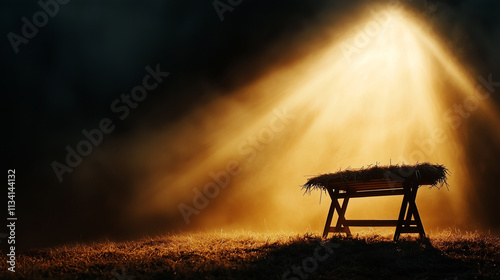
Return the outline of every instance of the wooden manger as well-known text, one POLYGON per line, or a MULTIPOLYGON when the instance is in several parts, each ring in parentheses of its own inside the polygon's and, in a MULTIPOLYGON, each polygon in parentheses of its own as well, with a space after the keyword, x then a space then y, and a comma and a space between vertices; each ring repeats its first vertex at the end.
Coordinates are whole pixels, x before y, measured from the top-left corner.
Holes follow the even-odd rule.
POLYGON ((420 238, 425 238, 425 233, 415 201, 418 188, 422 185, 441 186, 446 183, 448 171, 443 165, 435 165, 425 163, 414 165, 376 166, 370 168, 355 170, 346 170, 335 173, 325 174, 311 178, 302 187, 307 192, 317 189, 327 192, 332 200, 323 233, 325 239, 330 232, 345 233, 351 237, 350 227, 386 227, 395 226, 394 241, 397 241, 402 233, 418 233, 420 238), (347 220, 345 215, 349 200, 353 198, 387 196, 402 194, 403 198, 398 220, 347 220), (335 211, 337 211, 338 217, 336 224, 332 226, 332 219, 335 211))

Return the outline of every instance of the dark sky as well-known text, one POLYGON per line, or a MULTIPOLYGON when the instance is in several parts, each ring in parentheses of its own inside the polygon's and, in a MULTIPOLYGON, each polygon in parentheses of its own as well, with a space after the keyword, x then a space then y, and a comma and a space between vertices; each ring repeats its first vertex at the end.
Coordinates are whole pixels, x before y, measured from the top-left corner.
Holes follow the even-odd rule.
MULTIPOLYGON (((374 1, 309 1, 243 0, 220 19, 211 1, 139 1, 135 0, 113 1, 70 1, 59 8, 26 44, 20 43, 17 55, 9 40, 8 33, 22 34, 23 16, 32 21, 34 15, 42 9, 36 1, 12 1, 2 1, 0 12, 2 41, 0 45, 3 110, 6 116, 2 144, 6 168, 16 168, 18 176, 18 210, 20 217, 19 235, 30 245, 40 245, 110 236, 119 236, 124 227, 115 221, 122 206, 110 203, 107 196, 122 191, 109 187, 127 183, 126 170, 118 175, 109 175, 109 182, 99 182, 103 192, 89 198, 74 190, 71 179, 59 184, 49 163, 66 156, 65 146, 80 140, 82 128, 94 129, 102 118, 109 117, 117 127, 105 140, 119 141, 139 127, 153 127, 174 122, 193 107, 212 99, 212 92, 226 92, 252 81, 267 67, 286 64, 291 54, 295 52, 325 24, 325 18, 345 19, 359 6, 374 1), (110 113, 110 104, 123 93, 141 83, 148 65, 153 68, 157 65, 170 74, 126 120, 118 121, 115 114, 110 113)), ((493 80, 500 80, 500 1, 451 1, 402 1, 422 15, 441 34, 456 56, 470 66, 477 75, 493 75, 493 80)), ((477 164, 478 197, 470 202, 482 205, 476 214, 487 227, 498 228, 500 223, 499 215, 494 215, 500 191, 492 189, 495 174, 499 169, 500 144, 482 130, 480 122, 466 144, 476 152, 469 155, 471 162, 487 162, 487 167, 477 164), (477 149, 478 144, 489 148, 477 149)), ((492 100, 499 104, 499 90, 492 95, 492 100)), ((113 149, 104 144, 97 149, 113 149)), ((145 231, 163 230, 152 227, 145 231)))

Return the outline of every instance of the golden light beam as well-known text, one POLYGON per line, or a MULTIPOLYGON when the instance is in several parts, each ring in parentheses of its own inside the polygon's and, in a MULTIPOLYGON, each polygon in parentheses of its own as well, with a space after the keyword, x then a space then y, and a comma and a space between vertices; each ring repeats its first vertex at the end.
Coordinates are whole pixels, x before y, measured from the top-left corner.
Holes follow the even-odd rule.
MULTIPOLYGON (((351 25, 360 27, 357 32, 343 35, 286 68, 277 68, 250 85, 196 110, 178 123, 152 135, 145 135, 133 153, 143 169, 149 171, 149 176, 137 184, 137 197, 130 214, 139 218, 154 213, 170 212, 180 216, 178 206, 181 201, 194 207, 192 201, 197 189, 202 194, 204 186, 214 181, 212 174, 223 171, 228 162, 237 161, 241 169, 239 175, 231 176, 229 185, 219 189, 219 194, 210 200, 208 206, 192 217, 198 226, 215 227, 271 228, 304 230, 304 227, 321 230, 329 203, 318 204, 318 196, 303 196, 299 186, 306 181, 308 175, 335 171, 349 167, 360 167, 379 162, 383 164, 395 163, 436 162, 446 165, 453 173, 450 179, 450 190, 422 190, 417 200, 425 227, 441 226, 462 223, 464 191, 470 184, 463 146, 456 129, 443 113, 452 108, 455 100, 471 96, 480 102, 474 114, 484 115, 492 125, 500 124, 498 112, 488 100, 478 99, 475 81, 423 21, 401 7, 397 9, 377 6, 370 11, 378 11, 384 14, 377 21, 371 12, 362 13, 351 25), (277 126, 276 111, 290 115, 277 126), (365 38, 364 44, 359 44, 359 38, 365 38)), ((349 218, 369 215, 395 217, 400 203, 390 199, 361 200, 351 205, 348 214, 349 218)))

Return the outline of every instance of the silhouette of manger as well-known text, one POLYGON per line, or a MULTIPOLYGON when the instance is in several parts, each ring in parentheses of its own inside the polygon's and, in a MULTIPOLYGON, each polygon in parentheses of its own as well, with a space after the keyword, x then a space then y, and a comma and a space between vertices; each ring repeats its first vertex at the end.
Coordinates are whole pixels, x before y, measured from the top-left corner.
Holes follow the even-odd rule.
POLYGON ((306 193, 316 189, 327 192, 332 199, 323 234, 326 239, 330 232, 346 233, 350 237, 350 227, 376 227, 395 226, 394 242, 398 240, 401 233, 418 233, 420 238, 425 238, 425 233, 415 201, 416 196, 419 186, 428 185, 440 187, 447 184, 447 176, 449 172, 443 165, 436 165, 425 163, 414 165, 375 166, 356 170, 347 170, 317 176, 309 179, 302 187, 306 193), (402 206, 397 220, 347 220, 344 215, 350 198, 385 196, 403 195, 402 206), (335 209, 339 218, 333 228, 331 224, 335 209), (341 207, 339 199, 343 199, 341 207))

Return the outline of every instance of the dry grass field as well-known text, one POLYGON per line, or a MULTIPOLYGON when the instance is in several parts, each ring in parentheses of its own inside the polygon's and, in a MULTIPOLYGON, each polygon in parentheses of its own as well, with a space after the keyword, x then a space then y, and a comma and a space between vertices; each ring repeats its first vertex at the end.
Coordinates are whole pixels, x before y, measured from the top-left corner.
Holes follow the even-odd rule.
POLYGON ((407 236, 397 242, 392 242, 392 235, 368 232, 349 238, 336 236, 323 241, 318 234, 284 232, 278 233, 258 233, 247 231, 196 233, 171 234, 127 242, 105 242, 90 244, 76 244, 58 247, 31 250, 18 255, 18 266, 15 273, 7 271, 6 254, 1 255, 0 279, 112 279, 121 280, 144 279, 500 279, 500 237, 488 234, 461 232, 454 230, 447 230, 431 234, 429 241, 419 241, 407 236))

